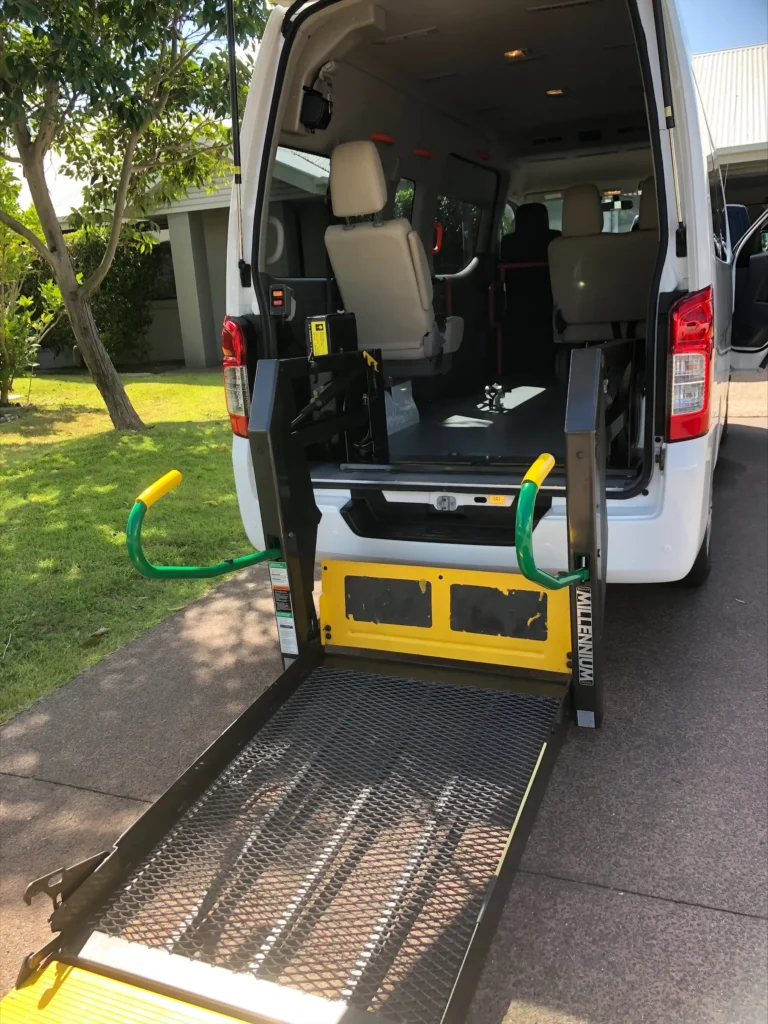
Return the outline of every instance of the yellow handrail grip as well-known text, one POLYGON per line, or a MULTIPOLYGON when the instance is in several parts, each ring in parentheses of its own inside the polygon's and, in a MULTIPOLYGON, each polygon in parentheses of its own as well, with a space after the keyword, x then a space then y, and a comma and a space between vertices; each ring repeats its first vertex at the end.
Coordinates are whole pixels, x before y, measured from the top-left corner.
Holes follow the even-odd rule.
POLYGON ((555 465, 555 459, 551 454, 545 453, 538 457, 528 470, 525 475, 522 482, 533 481, 538 487, 542 484, 555 465))
POLYGON ((182 481, 182 474, 176 470, 171 470, 145 489, 137 496, 136 501, 141 501, 148 508, 160 498, 179 485, 182 481))

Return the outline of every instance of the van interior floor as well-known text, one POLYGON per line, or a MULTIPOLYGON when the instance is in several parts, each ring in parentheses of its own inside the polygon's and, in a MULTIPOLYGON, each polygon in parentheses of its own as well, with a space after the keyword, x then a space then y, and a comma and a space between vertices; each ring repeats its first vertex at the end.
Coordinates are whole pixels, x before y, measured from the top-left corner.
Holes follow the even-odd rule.
POLYGON ((393 462, 430 462, 450 459, 480 461, 507 458, 514 461, 532 461, 544 452, 550 452, 559 462, 565 458, 564 424, 567 394, 565 388, 556 385, 548 387, 518 386, 506 391, 503 397, 503 409, 490 410, 488 401, 483 393, 468 397, 437 400, 422 409, 420 422, 391 434, 389 438, 390 457, 393 462))

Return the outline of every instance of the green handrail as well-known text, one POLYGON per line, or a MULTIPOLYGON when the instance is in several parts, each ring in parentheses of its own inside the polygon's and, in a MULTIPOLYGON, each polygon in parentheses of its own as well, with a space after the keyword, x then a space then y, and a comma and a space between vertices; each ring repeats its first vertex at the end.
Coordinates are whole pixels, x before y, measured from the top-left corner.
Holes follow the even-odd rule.
POLYGON ((128 518, 126 533, 126 542, 129 556, 133 565, 139 573, 150 579, 185 578, 211 578, 268 560, 277 560, 281 558, 281 552, 276 549, 269 549, 202 567, 192 566, 161 566, 150 563, 144 555, 141 544, 141 529, 145 514, 154 502, 174 488, 182 481, 182 474, 173 469, 147 488, 137 497, 128 518))
POLYGON ((535 502, 539 488, 556 463, 552 454, 542 454, 529 469, 523 478, 517 504, 515 530, 515 540, 517 559, 521 573, 528 579, 548 589, 557 590, 579 583, 586 582, 589 578, 589 569, 582 568, 566 572, 561 572, 554 576, 538 568, 535 562, 533 550, 533 523, 535 502))

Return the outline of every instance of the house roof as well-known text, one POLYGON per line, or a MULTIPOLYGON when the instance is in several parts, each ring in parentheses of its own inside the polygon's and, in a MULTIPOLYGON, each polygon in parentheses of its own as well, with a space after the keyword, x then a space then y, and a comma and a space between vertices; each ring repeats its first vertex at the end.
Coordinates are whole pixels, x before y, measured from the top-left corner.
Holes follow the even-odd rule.
MULTIPOLYGON (((327 188, 329 172, 329 161, 327 157, 282 147, 277 151, 270 197, 274 200, 282 200, 308 194, 324 195, 327 188)), ((229 207, 231 195, 231 182, 227 179, 220 179, 213 183, 210 191, 203 188, 190 188, 184 198, 154 212, 158 213, 177 213, 216 208, 229 207)))
POLYGON ((715 146, 720 150, 745 151, 756 150, 756 159, 764 158, 761 153, 768 145, 768 43, 693 55, 692 62, 700 99, 715 146))

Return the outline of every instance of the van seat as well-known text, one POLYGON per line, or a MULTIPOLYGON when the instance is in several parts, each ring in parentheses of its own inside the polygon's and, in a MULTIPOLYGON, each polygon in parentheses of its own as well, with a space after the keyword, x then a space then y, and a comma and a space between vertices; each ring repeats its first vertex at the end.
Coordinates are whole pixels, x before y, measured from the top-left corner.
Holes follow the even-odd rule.
POLYGON ((654 181, 651 177, 643 182, 638 225, 639 230, 615 234, 603 232, 603 217, 599 190, 592 184, 575 185, 567 190, 564 197, 562 236, 549 244, 549 257, 552 288, 556 311, 555 324, 559 336, 556 340, 568 343, 593 343, 613 340, 623 337, 643 337, 652 278, 658 254, 658 219, 654 181))
POLYGON ((330 180, 331 201, 335 217, 345 219, 347 223, 328 226, 325 235, 325 244, 345 309, 355 314, 360 349, 381 349, 386 374, 399 377, 428 376, 446 372, 450 365, 450 355, 459 348, 463 335, 463 319, 448 315, 442 328, 435 319, 431 276, 421 239, 405 218, 382 222, 378 217, 387 202, 386 183, 379 154, 373 142, 365 140, 339 144, 331 155, 330 180), (373 220, 352 220, 373 215, 373 220))
POLYGON ((515 214, 515 231, 502 237, 496 281, 493 285, 490 304, 492 325, 496 333, 497 375, 502 376, 512 375, 522 383, 532 384, 546 381, 552 375, 554 360, 552 317, 553 304, 548 263, 548 247, 551 240, 561 233, 550 228, 548 210, 543 203, 527 203, 519 206, 515 214))

